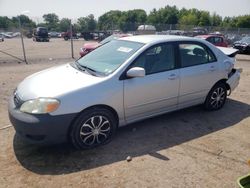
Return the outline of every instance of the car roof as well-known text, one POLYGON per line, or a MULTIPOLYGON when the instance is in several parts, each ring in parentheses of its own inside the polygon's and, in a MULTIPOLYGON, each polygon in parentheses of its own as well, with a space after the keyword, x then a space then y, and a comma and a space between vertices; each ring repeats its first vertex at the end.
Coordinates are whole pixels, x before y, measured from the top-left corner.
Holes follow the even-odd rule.
POLYGON ((214 34, 210 34, 206 35, 198 35, 195 37, 200 38, 206 39, 210 37, 222 37, 222 35, 214 34))
POLYGON ((183 36, 169 35, 135 35, 137 36, 133 36, 120 38, 117 40, 124 40, 129 41, 142 43, 146 44, 151 43, 168 42, 173 41, 201 41, 201 39, 190 37, 183 36))

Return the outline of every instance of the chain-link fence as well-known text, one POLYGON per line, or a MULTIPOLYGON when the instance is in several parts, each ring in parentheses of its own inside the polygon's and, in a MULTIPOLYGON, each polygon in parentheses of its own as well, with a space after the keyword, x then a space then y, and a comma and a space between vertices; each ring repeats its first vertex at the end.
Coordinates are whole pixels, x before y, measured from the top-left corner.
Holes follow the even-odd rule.
POLYGON ((134 23, 122 23, 118 25, 111 23, 106 23, 106 25, 101 26, 99 30, 97 29, 91 32, 75 30, 73 27, 68 26, 68 30, 64 32, 56 31, 47 31, 47 30, 26 27, 21 26, 17 28, 11 28, 7 30, 0 28, 0 42, 0 51, 0 63, 3 62, 3 63, 11 61, 26 62, 30 62, 52 60, 69 60, 72 58, 78 58, 80 57, 79 53, 84 44, 87 43, 97 42, 105 38, 114 33, 129 33, 137 35, 140 34, 150 34, 173 35, 178 35, 193 36, 212 33, 224 35, 230 45, 231 44, 245 36, 250 36, 250 28, 238 28, 216 27, 213 26, 201 27, 186 25, 156 24, 158 25, 134 23))

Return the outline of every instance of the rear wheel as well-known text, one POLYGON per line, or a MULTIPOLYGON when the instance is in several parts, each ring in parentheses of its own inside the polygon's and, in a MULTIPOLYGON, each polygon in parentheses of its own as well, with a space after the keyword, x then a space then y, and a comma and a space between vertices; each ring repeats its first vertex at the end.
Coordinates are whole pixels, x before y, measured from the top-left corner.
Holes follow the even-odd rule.
POLYGON ((81 149, 88 149, 92 148, 108 143, 112 138, 115 133, 117 126, 117 121, 113 113, 110 111, 104 108, 93 108, 83 112, 76 120, 73 124, 72 127, 70 134, 70 138, 72 143, 76 148, 81 149))
POLYGON ((221 82, 217 84, 210 90, 210 91, 207 96, 206 100, 204 104, 205 109, 210 110, 217 110, 221 109, 224 105, 227 97, 227 89, 225 84, 221 82))

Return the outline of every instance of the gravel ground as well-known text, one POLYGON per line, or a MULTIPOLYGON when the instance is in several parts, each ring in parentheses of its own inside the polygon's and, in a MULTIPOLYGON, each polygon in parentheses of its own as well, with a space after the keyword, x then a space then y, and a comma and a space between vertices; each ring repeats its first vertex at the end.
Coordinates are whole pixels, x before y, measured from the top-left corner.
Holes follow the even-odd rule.
MULTIPOLYGON (((222 187, 226 188, 237 187, 236 180, 239 176, 247 174, 250 170, 246 162, 250 157, 250 117, 250 81, 250 56, 238 55, 237 67, 243 67, 243 72, 239 87, 232 93, 223 109, 215 112, 206 112, 199 106, 194 107, 156 117, 120 128, 114 140, 109 144, 99 148, 85 151, 76 151, 69 145, 63 145, 47 147, 38 147, 23 143, 15 133, 13 127, 2 129, 5 125, 10 125, 7 114, 7 101, 17 84, 25 77, 37 71, 71 61, 70 56, 70 47, 64 48, 71 43, 59 39, 55 39, 48 43, 36 43, 26 38, 27 56, 30 64, 26 65, 0 53, 0 167, 0 187, 98 187, 182 187, 222 187), (128 163, 125 159, 130 155, 133 160, 128 163), (43 46, 38 50, 34 50, 38 46, 43 46)), ((11 52, 17 45, 18 39, 12 39, 0 44, 0 50, 11 52)), ((75 57, 84 41, 77 40, 75 44, 75 57)), ((15 55, 22 57, 19 49, 15 55)))

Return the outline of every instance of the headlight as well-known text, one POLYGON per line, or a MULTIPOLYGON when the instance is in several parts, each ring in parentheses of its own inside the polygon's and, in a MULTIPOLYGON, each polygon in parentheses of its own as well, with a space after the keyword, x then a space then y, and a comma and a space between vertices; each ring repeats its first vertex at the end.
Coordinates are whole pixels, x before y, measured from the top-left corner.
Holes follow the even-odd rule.
POLYGON ((20 108, 20 111, 28 113, 37 114, 42 114, 49 113, 54 111, 59 107, 60 103, 57 99, 49 98, 37 98, 39 99, 35 99, 27 101, 22 104, 20 108))

